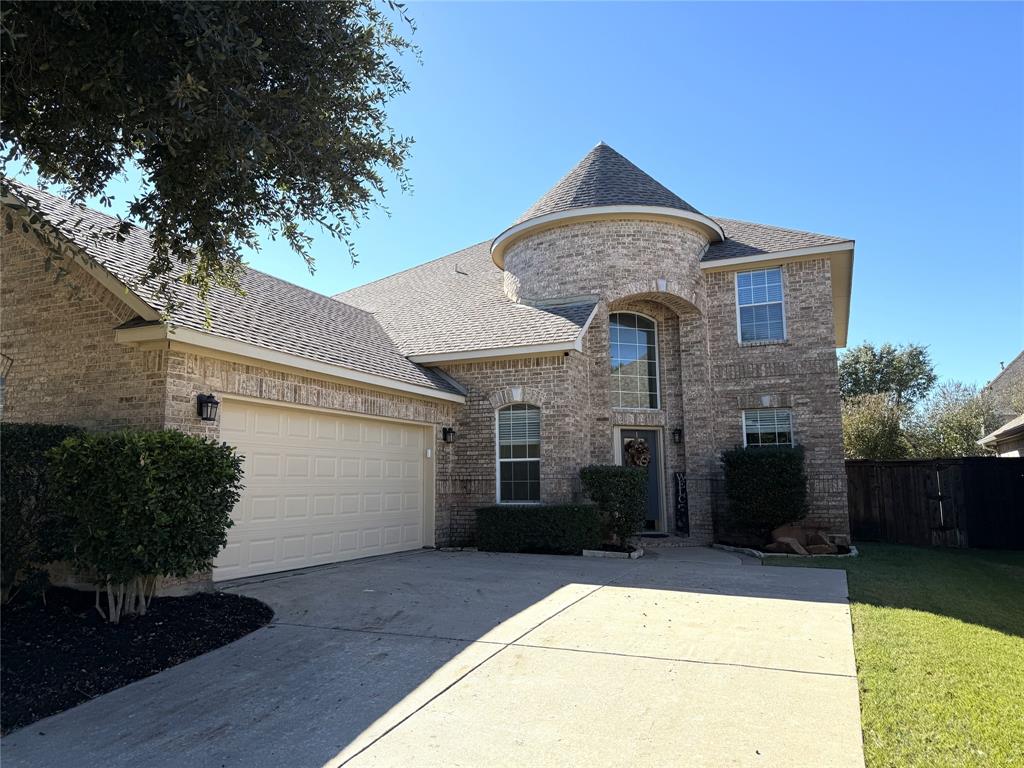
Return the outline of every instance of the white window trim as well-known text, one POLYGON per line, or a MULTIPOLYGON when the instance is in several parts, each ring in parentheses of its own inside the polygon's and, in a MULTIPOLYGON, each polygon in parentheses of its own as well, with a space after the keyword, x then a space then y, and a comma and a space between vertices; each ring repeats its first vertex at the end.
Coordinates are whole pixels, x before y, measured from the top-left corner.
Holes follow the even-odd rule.
MULTIPOLYGON (((655 380, 656 386, 655 399, 656 403, 654 407, 647 407, 635 408, 610 405, 614 410, 623 411, 646 412, 657 411, 661 410, 660 371, 661 354, 658 324, 658 319, 642 313, 629 310, 617 310, 609 313, 609 359, 611 363, 611 345, 610 334, 611 316, 628 314, 643 318, 653 323, 654 329, 655 351, 656 355, 655 366, 655 380)), ((609 393, 613 394, 610 386, 609 393)), ((613 375, 610 370, 610 377, 613 375)))
POLYGON ((748 447, 747 441, 746 414, 752 411, 770 410, 777 411, 785 411, 789 413, 790 421, 790 429, 791 441, 788 447, 795 447, 798 445, 796 432, 796 428, 793 410, 792 408, 752 408, 741 410, 741 430, 743 438, 743 448, 748 447))
MULTIPOLYGON (((778 344, 788 342, 788 328, 786 316, 786 289, 785 270, 782 265, 776 265, 750 270, 737 271, 734 276, 735 315, 736 319, 736 330, 737 340, 740 345, 759 345, 778 344), (780 280, 782 291, 782 298, 781 302, 782 308, 783 338, 779 339, 768 339, 744 341, 742 337, 738 283, 738 279, 741 274, 749 274, 755 272, 765 271, 777 268, 780 272, 780 280)), ((762 302, 755 305, 743 305, 746 306, 754 306, 772 304, 777 302, 762 302)))
POLYGON ((540 428, 541 439, 540 444, 543 451, 543 412, 540 406, 529 402, 507 403, 494 410, 495 473, 495 501, 497 505, 523 506, 530 505, 543 505, 543 485, 540 476, 541 457, 534 459, 530 458, 522 459, 502 459, 500 455, 500 438, 499 415, 501 411, 513 405, 526 405, 537 409, 541 417, 540 428), (501 497, 501 461, 517 462, 534 461, 538 462, 538 482, 540 487, 539 498, 535 501, 503 501, 501 497))

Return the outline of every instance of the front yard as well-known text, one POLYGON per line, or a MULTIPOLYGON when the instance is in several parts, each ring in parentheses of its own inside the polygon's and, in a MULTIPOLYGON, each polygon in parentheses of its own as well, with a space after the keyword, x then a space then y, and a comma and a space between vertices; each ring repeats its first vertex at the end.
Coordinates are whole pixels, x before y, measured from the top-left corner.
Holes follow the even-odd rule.
POLYGON ((784 561, 772 565, 844 568, 848 574, 860 692, 867 768, 969 766, 980 768, 1024 765, 1024 552, 930 549, 878 544, 860 545, 862 557, 830 561, 784 561))

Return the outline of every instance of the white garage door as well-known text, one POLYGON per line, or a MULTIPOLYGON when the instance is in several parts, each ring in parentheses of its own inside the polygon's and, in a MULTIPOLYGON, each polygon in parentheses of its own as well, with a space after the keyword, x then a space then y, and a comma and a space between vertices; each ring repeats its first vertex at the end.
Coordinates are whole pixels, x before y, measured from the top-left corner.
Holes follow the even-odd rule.
POLYGON ((215 561, 214 580, 224 580, 418 548, 430 540, 424 484, 425 430, 422 426, 228 400, 221 407, 221 439, 244 455, 244 491, 233 513, 234 525, 228 530, 228 544, 215 561))

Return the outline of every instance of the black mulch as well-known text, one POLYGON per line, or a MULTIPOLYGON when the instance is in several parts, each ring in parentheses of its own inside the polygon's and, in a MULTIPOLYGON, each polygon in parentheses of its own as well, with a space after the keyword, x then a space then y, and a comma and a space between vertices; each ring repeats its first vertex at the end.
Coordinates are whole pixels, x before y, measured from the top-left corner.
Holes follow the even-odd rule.
POLYGON ((3 606, 0 618, 0 731, 6 733, 229 643, 269 623, 274 611, 255 599, 224 593, 205 593, 182 597, 154 598, 145 616, 124 618, 119 625, 107 624, 94 609, 94 593, 52 587, 46 591, 46 606, 39 597, 3 606))

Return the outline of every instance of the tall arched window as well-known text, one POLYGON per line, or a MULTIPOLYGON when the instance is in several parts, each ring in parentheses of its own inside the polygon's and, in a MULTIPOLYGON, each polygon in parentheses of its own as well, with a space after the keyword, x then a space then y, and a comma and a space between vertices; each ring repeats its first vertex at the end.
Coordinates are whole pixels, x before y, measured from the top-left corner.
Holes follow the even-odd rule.
POLYGON ((655 409, 659 408, 658 393, 657 334, 655 320, 635 313, 618 312, 610 315, 611 396, 612 406, 618 408, 655 409))
POLYGON ((499 409, 497 413, 498 491, 498 501, 503 503, 514 502, 540 502, 539 468, 540 464, 540 409, 532 405, 516 403, 499 409))

